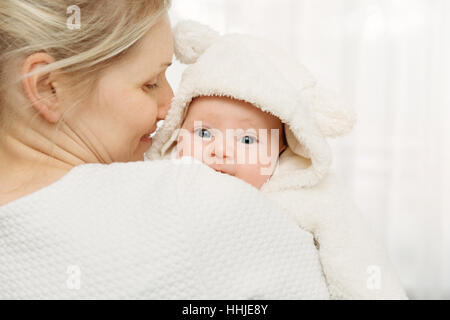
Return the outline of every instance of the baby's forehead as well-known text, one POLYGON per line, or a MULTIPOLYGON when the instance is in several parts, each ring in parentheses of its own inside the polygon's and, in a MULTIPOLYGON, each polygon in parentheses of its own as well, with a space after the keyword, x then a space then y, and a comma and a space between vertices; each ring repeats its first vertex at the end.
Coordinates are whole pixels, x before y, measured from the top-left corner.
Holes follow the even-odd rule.
POLYGON ((281 120, 273 115, 263 111, 256 106, 248 102, 227 97, 222 97, 212 96, 210 97, 198 97, 192 100, 192 101, 188 107, 185 119, 191 121, 201 121, 208 122, 213 125, 228 123, 232 123, 235 125, 241 125, 242 127, 261 128, 276 128, 281 126, 281 120))

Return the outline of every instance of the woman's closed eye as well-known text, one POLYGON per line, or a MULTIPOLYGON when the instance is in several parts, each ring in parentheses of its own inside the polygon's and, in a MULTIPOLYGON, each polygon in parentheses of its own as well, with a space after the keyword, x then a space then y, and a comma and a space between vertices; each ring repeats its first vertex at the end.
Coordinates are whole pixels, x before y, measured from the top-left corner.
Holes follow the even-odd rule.
POLYGON ((146 83, 143 86, 144 88, 148 90, 152 90, 158 88, 159 86, 160 78, 159 74, 158 76, 151 79, 146 83))
POLYGON ((158 88, 158 83, 147 83, 149 84, 145 84, 145 87, 150 90, 158 88))
POLYGON ((150 82, 145 84, 144 87, 149 90, 151 90, 159 88, 159 83, 164 80, 165 76, 166 68, 163 72, 159 73, 157 77, 153 78, 150 82))

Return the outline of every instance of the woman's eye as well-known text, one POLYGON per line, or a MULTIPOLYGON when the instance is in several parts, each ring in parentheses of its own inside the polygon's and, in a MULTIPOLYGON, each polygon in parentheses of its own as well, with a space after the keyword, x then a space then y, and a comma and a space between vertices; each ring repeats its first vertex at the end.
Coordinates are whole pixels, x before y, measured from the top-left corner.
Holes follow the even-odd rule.
POLYGON ((206 139, 210 139, 212 135, 210 131, 207 129, 204 128, 196 130, 197 135, 201 137, 202 138, 206 139))
POLYGON ((258 140, 254 137, 250 136, 245 136, 241 138, 241 142, 245 144, 252 144, 256 142, 258 140))
POLYGON ((146 84, 145 86, 146 88, 152 90, 150 89, 154 89, 158 87, 158 84, 156 83, 152 84, 146 84))

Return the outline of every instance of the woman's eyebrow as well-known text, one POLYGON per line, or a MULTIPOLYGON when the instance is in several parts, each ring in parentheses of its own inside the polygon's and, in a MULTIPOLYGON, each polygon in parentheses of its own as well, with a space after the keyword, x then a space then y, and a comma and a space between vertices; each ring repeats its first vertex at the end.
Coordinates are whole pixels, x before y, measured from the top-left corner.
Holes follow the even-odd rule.
POLYGON ((172 62, 164 62, 166 63, 162 63, 160 66, 160 69, 156 72, 155 73, 152 77, 158 76, 156 75, 163 71, 165 67, 168 67, 172 65, 172 62))

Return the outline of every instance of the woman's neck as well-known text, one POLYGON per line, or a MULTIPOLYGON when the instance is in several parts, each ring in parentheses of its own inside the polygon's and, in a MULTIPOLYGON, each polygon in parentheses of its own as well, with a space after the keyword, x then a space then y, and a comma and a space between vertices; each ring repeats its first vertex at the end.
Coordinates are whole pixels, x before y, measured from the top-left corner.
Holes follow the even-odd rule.
POLYGON ((38 134, 31 128, 17 128, 1 135, 0 148, 0 206, 34 192, 57 181, 75 166, 86 162, 75 157, 67 152, 57 144, 50 141, 43 135, 38 134))

